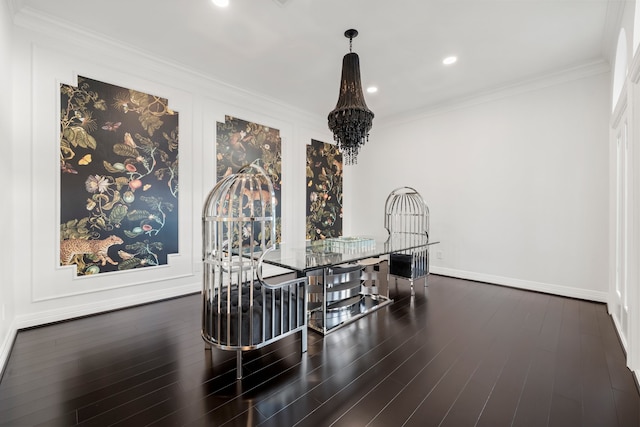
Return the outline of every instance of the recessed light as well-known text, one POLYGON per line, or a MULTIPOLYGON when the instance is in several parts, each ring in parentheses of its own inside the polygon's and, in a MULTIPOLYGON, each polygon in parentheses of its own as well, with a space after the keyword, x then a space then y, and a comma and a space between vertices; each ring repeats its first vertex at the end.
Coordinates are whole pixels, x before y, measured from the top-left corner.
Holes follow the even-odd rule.
POLYGON ((219 7, 227 7, 229 4, 229 0, 212 0, 213 4, 219 7))
POLYGON ((374 86, 371 86, 366 89, 366 91, 369 93, 376 93, 378 90, 378 88, 374 86))
POLYGON ((457 61, 457 57, 455 56, 450 56, 445 58, 444 58, 442 62, 445 65, 449 65, 453 64, 457 61))

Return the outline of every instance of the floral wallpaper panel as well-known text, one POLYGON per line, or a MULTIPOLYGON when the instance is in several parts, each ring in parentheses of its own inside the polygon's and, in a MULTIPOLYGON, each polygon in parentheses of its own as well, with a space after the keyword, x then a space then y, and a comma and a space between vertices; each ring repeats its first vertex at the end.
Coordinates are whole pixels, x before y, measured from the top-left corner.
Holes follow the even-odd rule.
POLYGON ((216 158, 217 172, 217 180, 239 171, 241 167, 255 162, 263 168, 272 181, 276 200, 276 242, 281 242, 281 209, 280 205, 282 180, 281 155, 281 139, 279 130, 263 125, 247 121, 227 115, 224 123, 217 122, 216 158))
POLYGON ((61 84, 60 89, 60 171, 61 175, 60 196, 60 265, 77 265, 77 275, 94 274, 167 264, 167 255, 178 251, 178 113, 172 110, 167 99, 79 76, 77 87, 61 84))
POLYGON ((306 168, 307 188, 306 231, 306 238, 310 240, 319 240, 338 237, 342 235, 343 205, 342 201, 343 191, 343 164, 342 157, 336 145, 313 140, 307 147, 307 164, 306 168))

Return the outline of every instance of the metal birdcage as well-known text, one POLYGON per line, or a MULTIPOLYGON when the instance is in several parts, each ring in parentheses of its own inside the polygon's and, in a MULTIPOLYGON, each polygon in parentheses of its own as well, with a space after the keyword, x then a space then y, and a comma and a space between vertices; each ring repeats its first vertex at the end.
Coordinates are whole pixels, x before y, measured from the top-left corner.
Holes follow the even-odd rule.
MULTIPOLYGON (((385 204, 385 226, 391 238, 396 241, 409 242, 413 239, 429 237, 429 210, 421 195, 414 189, 410 187, 400 187, 390 193, 385 204)), ((397 284, 397 278, 404 278, 409 280, 411 287, 411 295, 415 295, 414 286, 414 280, 425 278, 425 286, 427 286, 427 276, 429 272, 429 246, 424 246, 389 254, 389 276, 394 277, 397 284)))
POLYGON ((302 352, 306 351, 306 318, 306 277, 274 285, 266 283, 262 277, 262 258, 266 252, 274 248, 276 241, 276 200, 272 182, 263 169, 256 164, 251 164, 221 180, 208 195, 203 210, 203 282, 202 337, 207 343, 222 349, 237 351, 237 377, 242 378, 242 351, 257 349, 298 331, 302 331, 302 352))

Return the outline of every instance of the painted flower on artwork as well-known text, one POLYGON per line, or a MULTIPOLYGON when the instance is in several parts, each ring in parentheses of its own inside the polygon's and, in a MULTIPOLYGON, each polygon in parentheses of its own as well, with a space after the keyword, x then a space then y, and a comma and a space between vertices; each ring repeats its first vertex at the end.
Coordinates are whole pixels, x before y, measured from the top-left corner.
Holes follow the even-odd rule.
POLYGON ((85 187, 88 192, 93 193, 97 192, 102 193, 106 192, 111 184, 108 179, 102 176, 98 175, 90 175, 85 182, 85 187))

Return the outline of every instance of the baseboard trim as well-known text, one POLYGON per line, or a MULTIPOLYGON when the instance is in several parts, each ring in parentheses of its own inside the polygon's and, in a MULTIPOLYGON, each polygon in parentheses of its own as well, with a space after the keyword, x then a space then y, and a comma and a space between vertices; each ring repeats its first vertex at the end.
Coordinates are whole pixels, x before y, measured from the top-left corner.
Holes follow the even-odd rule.
POLYGON ((82 317, 154 302, 197 292, 201 291, 201 283, 193 283, 162 290, 150 292, 112 299, 107 301, 94 302, 60 309, 46 311, 30 314, 17 316, 15 323, 17 330, 29 328, 82 317))
POLYGON ((609 310, 606 311, 613 324, 616 335, 624 353, 625 358, 626 362, 627 368, 632 372, 635 385, 640 394, 640 385, 639 378, 640 372, 631 368, 629 361, 629 354, 627 346, 627 342, 623 334, 621 333, 622 329, 620 324, 616 317, 611 314, 609 310))
POLYGON ((17 329, 15 319, 9 325, 8 332, 5 337, 0 346, 0 381, 2 380, 8 360, 16 338, 17 334, 17 329))
POLYGON ((559 285, 518 279, 507 277, 486 274, 447 268, 430 266, 430 272, 434 274, 494 284, 556 295, 580 299, 606 303, 608 295, 607 292, 593 291, 559 285))

